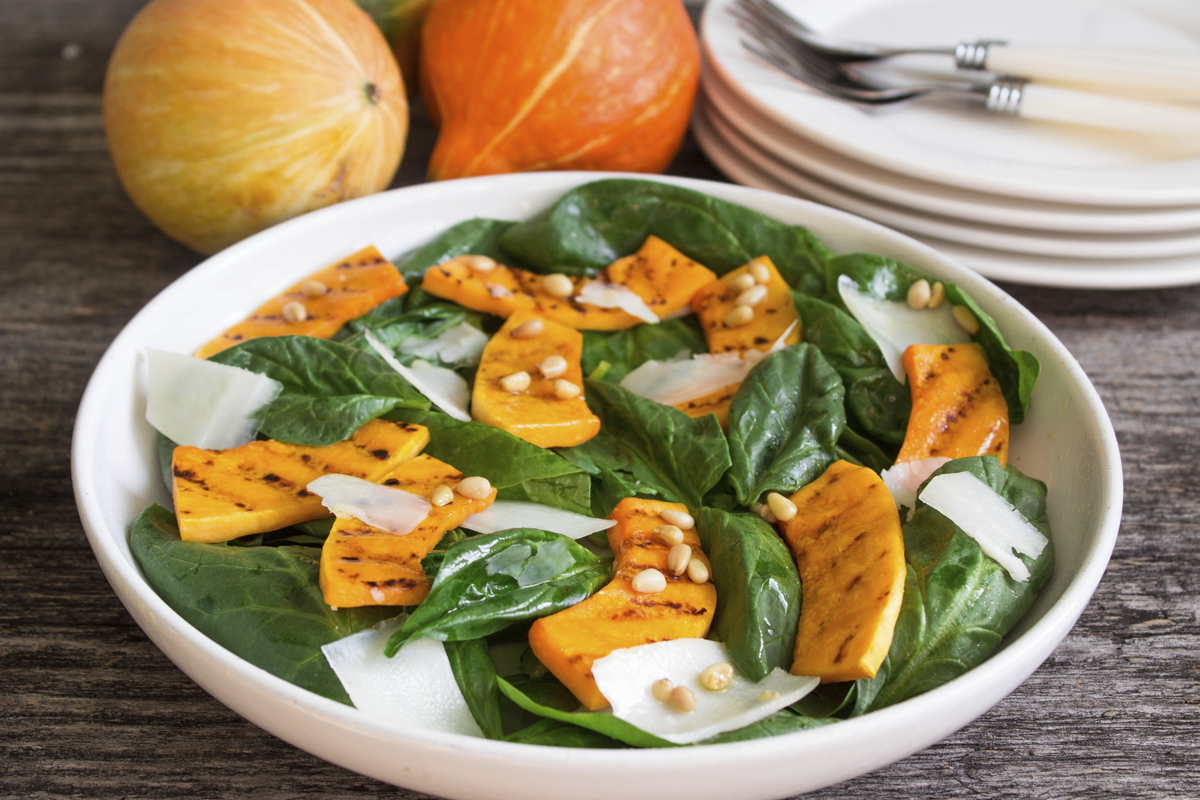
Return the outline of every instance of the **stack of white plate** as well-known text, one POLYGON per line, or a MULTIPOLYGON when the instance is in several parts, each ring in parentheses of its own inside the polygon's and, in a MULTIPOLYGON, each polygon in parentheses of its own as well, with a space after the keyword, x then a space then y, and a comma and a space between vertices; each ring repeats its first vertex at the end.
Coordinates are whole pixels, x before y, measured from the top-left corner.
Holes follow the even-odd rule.
MULTIPOLYGON (((874 220, 917 237, 991 278, 1031 284, 1099 288, 1157 287, 1200 283, 1200 139, 1157 137, 996 116, 980 108, 930 100, 871 110, 823 96, 761 62, 744 49, 730 0, 709 0, 701 27, 704 67, 694 126, 696 137, 713 163, 735 182, 809 198, 874 220)), ((902 45, 954 44, 963 40, 1004 39, 1016 42, 1200 51, 1200 0, 796 0, 775 1, 818 31, 843 39, 902 45)))

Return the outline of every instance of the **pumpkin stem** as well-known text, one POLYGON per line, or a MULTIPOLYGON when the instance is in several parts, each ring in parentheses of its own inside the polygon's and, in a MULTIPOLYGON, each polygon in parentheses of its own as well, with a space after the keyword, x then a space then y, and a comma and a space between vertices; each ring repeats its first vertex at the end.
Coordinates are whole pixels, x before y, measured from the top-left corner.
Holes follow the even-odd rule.
POLYGON ((365 88, 365 93, 369 102, 373 104, 378 104, 382 95, 380 88, 375 83, 368 83, 365 88))

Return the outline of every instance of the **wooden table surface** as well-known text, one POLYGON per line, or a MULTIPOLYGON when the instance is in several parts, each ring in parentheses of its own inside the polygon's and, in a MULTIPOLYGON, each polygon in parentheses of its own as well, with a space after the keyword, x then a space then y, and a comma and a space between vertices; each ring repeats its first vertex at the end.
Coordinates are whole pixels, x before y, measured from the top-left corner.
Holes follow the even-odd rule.
MULTIPOLYGON (((127 200, 110 163, 102 130, 100 88, 108 54, 140 0, 0 0, 0 365, 0 797, 423 797, 351 773, 299 751, 246 722, 197 687, 148 641, 113 594, 92 555, 74 507, 68 454, 74 414, 91 371, 118 330, 154 295, 202 259, 159 233, 127 200)), ((976 722, 942 742, 891 767, 811 795, 820 798, 1200 798, 1200 415, 1200 287, 1138 292, 1069 291, 1005 285, 1073 351, 1101 394, 1120 439, 1126 479, 1125 513, 1115 555, 1097 594, 1068 638, 1024 685, 976 722)), ((437 131, 418 118, 395 186, 420 181, 437 131)), ((672 174, 721 179, 690 140, 672 168, 672 174)))

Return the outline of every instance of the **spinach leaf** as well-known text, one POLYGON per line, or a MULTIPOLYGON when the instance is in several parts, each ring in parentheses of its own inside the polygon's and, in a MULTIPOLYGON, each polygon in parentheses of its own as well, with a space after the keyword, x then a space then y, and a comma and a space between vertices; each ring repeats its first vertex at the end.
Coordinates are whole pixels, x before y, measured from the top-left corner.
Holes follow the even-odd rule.
POLYGON ((131 552, 153 590, 192 626, 239 657, 302 688, 349 705, 349 698, 321 652, 322 646, 369 627, 396 615, 395 608, 331 609, 325 602, 318 584, 319 548, 299 547, 237 547, 181 541, 173 513, 154 504, 133 521, 128 538, 131 552))
MULTIPOLYGON (((402 306, 389 304, 405 300, 401 297, 389 300, 343 327, 345 335, 337 340, 360 350, 375 352, 362 333, 368 331, 403 363, 408 366, 420 356, 400 350, 405 341, 434 339, 444 331, 465 323, 482 330, 484 316, 455 304, 434 303, 412 311, 402 311, 402 306)), ((464 376, 472 380, 478 362, 464 359, 457 361, 446 361, 434 356, 428 356, 423 359, 436 366, 465 370, 464 376)))
POLYGON ((726 644, 735 667, 754 681, 762 680, 774 667, 789 669, 793 656, 801 599, 799 574, 788 548, 769 526, 755 515, 730 513, 712 508, 702 508, 695 517, 697 530, 704 549, 712 564, 712 578, 717 590, 717 607, 709 637, 726 644))
POLYGON ((444 646, 454 677, 471 713, 487 739, 504 739, 501 717, 501 697, 497 682, 496 669, 485 638, 446 642, 444 646))
POLYGON ((854 317, 834 305, 794 291, 792 296, 803 324, 805 340, 818 348, 827 361, 841 376, 845 386, 847 415, 866 435, 889 445, 901 445, 904 439, 912 406, 910 390, 897 380, 888 366, 878 345, 854 317))
POLYGON ((173 492, 173 476, 172 463, 174 451, 178 445, 160 432, 156 432, 156 452, 159 463, 161 477, 169 494, 173 492))
POLYGON ((745 727, 724 733, 698 743, 699 744, 719 744, 752 740, 802 731, 829 724, 836 721, 832 719, 807 717, 788 710, 781 710, 764 719, 745 727))
POLYGON ((845 427, 838 440, 836 450, 836 457, 858 465, 865 466, 879 473, 893 465, 894 457, 882 450, 879 446, 869 439, 860 435, 849 427, 845 427))
POLYGON ((465 474, 485 477, 498 491, 498 499, 534 502, 582 514, 590 514, 590 478, 579 468, 553 452, 529 443, 507 432, 475 421, 463 422, 436 411, 402 409, 388 415, 387 419, 422 425, 429 429, 431 439, 424 452, 453 466, 465 474))
POLYGON ((586 381, 588 404, 602 422, 600 434, 577 447, 559 451, 565 458, 585 469, 607 463, 611 469, 629 472, 634 479, 670 501, 683 502, 691 508, 698 508, 705 493, 717 483, 730 465, 729 449, 725 437, 714 415, 694 419, 674 408, 640 397, 618 386, 598 381, 586 381))
POLYGON ((567 193, 549 209, 501 233, 500 245, 537 272, 591 273, 638 249, 649 235, 656 235, 720 276, 761 255, 768 255, 790 285, 814 295, 823 291, 825 262, 832 253, 806 228, 788 225, 747 208, 688 189, 652 181, 631 179, 607 179, 583 185, 567 193))
MULTIPOLYGON (((1052 541, 1036 560, 1021 557, 1032 573, 1028 582, 1017 582, 996 562, 984 554, 977 543, 938 511, 918 501, 913 521, 904 527, 908 579, 903 603, 887 659, 874 680, 860 680, 855 714, 897 703, 950 681, 984 661, 1031 606, 1036 595, 1048 579, 1053 568, 1054 550, 1052 541)), ((999 493, 1049 539, 1050 535, 1046 506, 1046 485, 1022 474, 1013 466, 1004 469, 994 456, 954 459, 933 474, 969 472, 999 493)))
POLYGON ((210 360, 265 375, 281 383, 283 388, 279 395, 258 412, 264 419, 259 433, 273 439, 305 445, 323 446, 343 441, 368 422, 397 408, 429 408, 429 402, 376 354, 361 351, 343 344, 307 336, 281 336, 252 339, 213 355, 210 360))
POLYGON ((498 237, 515 223, 481 218, 474 218, 460 223, 444 231, 429 242, 394 259, 394 263, 411 290, 401 298, 406 309, 412 310, 443 301, 420 288, 424 275, 428 268, 460 255, 469 254, 486 255, 510 266, 518 266, 499 248, 498 237))
POLYGON ((459 641, 487 636, 517 621, 545 616, 571 606, 590 596, 611 578, 611 567, 573 540, 562 535, 529 529, 517 529, 498 533, 471 537, 449 547, 429 594, 389 640, 384 653, 390 657, 410 638, 425 637, 443 641, 459 641))
POLYGON ((834 461, 836 444, 845 426, 844 391, 840 376, 825 360, 818 349, 810 344, 796 344, 771 355, 752 370, 733 397, 728 416, 728 438, 731 463, 728 480, 743 505, 754 504, 768 489, 790 494, 818 477, 834 461))
POLYGON ((639 325, 613 332, 583 331, 584 343, 581 363, 584 375, 590 375, 604 363, 609 363, 609 368, 603 375, 603 380, 610 383, 619 383, 630 372, 648 360, 670 360, 685 350, 695 353, 706 353, 709 349, 702 329, 694 315, 681 319, 668 319, 654 325, 639 325))
MULTIPOLYGON (((999 383, 1007 402, 1010 423, 1015 425, 1023 421, 1027 413, 1031 396, 1040 371, 1040 363, 1031 353, 1010 349, 992 318, 955 284, 944 283, 947 301, 955 305, 965 305, 974 313, 980 325, 980 331, 971 338, 982 347, 987 356, 990 370, 999 383)), ((837 288, 838 276, 845 274, 854 279, 862 291, 879 300, 904 300, 911 284, 923 278, 933 283, 935 279, 893 259, 875 255, 853 254, 831 259, 827 265, 827 286, 829 294, 842 307, 837 288)))
POLYGON ((607 713, 587 712, 568 712, 538 703, 530 698, 509 682, 503 678, 498 678, 500 691, 521 708, 538 716, 587 729, 625 744, 640 747, 674 747, 675 745, 636 727, 607 713))
POLYGON ((446 532, 435 546, 422 560, 422 567, 427 579, 431 583, 436 579, 450 547, 467 538, 471 535, 462 528, 456 528, 446 532))
POLYGON ((548 746, 591 748, 622 748, 628 746, 603 734, 577 725, 546 718, 539 718, 536 722, 505 737, 505 741, 527 744, 534 744, 548 746))

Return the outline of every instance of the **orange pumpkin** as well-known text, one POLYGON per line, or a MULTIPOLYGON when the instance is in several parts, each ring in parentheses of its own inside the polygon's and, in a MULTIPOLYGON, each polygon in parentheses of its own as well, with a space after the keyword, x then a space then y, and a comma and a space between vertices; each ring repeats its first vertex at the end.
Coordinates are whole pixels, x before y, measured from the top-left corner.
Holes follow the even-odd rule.
POLYGON ((603 170, 663 172, 682 143, 697 85, 700 58, 692 25, 680 0, 458 0, 435 3, 426 20, 421 41, 421 83, 424 102, 442 129, 428 168, 431 179, 538 170, 603 170))

